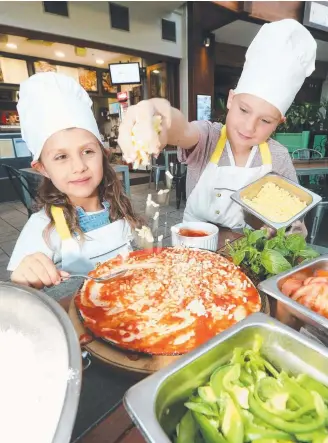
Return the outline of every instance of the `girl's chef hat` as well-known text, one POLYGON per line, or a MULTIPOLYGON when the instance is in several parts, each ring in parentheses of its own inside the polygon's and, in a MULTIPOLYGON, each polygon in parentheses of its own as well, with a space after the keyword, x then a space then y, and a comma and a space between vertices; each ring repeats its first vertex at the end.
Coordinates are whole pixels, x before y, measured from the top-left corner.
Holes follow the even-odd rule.
POLYGON ((292 103, 297 93, 300 89, 306 77, 310 76, 315 68, 316 51, 317 45, 314 39, 308 30, 298 22, 292 19, 286 19, 263 25, 246 52, 246 58, 242 74, 236 89, 234 93, 248 93, 261 98, 273 105, 284 115, 292 103))
POLYGON ((55 133, 61 130, 71 128, 77 128, 84 129, 92 133, 101 143, 101 138, 94 115, 91 108, 92 102, 86 91, 72 78, 65 75, 51 72, 35 74, 25 81, 21 83, 17 108, 19 114, 22 136, 33 156, 33 160, 38 160, 46 140, 55 133))

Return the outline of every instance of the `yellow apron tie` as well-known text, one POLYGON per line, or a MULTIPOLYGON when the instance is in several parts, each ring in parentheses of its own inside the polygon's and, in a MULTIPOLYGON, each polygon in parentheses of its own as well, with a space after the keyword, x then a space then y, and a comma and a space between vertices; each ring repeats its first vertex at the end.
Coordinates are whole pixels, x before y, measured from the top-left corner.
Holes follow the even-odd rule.
POLYGON ((51 212, 55 223, 55 227, 57 232, 61 239, 62 240, 66 240, 72 237, 67 224, 64 214, 63 210, 61 208, 54 206, 51 207, 51 212))
MULTIPOLYGON (((227 139, 226 128, 225 124, 221 130, 221 134, 210 160, 211 163, 218 164, 224 150, 227 139)), ((267 165, 272 163, 272 159, 270 150, 267 142, 264 142, 259 145, 262 162, 263 165, 267 165)))

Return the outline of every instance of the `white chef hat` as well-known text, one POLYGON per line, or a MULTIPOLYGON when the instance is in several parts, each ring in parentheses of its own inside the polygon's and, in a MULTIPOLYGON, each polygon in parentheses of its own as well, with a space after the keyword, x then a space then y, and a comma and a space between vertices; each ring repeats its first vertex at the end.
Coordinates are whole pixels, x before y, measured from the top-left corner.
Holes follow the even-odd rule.
POLYGON ((317 44, 308 30, 298 22, 292 19, 286 19, 270 23, 263 25, 246 52, 246 58, 242 74, 234 93, 248 93, 261 98, 273 105, 284 115, 292 103, 297 93, 300 89, 306 77, 310 76, 315 68, 315 64, 317 44))
POLYGON ((20 84, 19 98, 17 109, 19 114, 22 136, 33 156, 33 160, 38 160, 46 140, 55 133, 61 130, 71 128, 77 128, 84 129, 92 133, 101 143, 101 138, 94 115, 91 108, 92 102, 86 91, 71 77, 61 74, 51 72, 35 74, 20 84))

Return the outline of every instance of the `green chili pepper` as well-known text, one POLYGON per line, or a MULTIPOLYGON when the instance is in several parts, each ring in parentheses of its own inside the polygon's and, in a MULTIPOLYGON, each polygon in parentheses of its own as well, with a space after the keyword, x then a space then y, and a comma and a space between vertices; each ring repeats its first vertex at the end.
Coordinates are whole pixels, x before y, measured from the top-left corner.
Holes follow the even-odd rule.
POLYGON ((213 426, 209 420, 204 416, 203 415, 196 412, 193 412, 193 416, 205 441, 205 443, 227 443, 226 439, 223 436, 219 430, 213 426))
POLYGON ((194 443, 197 431, 197 427, 192 415, 191 411, 188 411, 183 417, 177 427, 177 436, 176 443, 194 443))
POLYGON ((265 410, 261 405, 255 398, 254 395, 249 395, 249 403, 251 412, 269 424, 285 432, 294 434, 299 433, 304 433, 313 431, 317 430, 323 426, 325 422, 325 416, 318 416, 312 419, 308 422, 289 422, 280 418, 277 416, 265 410))

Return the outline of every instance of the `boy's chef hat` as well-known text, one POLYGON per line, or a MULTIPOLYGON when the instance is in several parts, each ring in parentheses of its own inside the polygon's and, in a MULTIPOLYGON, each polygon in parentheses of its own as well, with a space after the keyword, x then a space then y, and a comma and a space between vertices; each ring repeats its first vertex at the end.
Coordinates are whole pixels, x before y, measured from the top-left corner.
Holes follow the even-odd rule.
POLYGON ((91 108, 92 102, 86 91, 72 78, 65 75, 51 72, 47 72, 34 75, 20 84, 19 98, 17 109, 19 114, 22 136, 33 156, 33 160, 38 160, 46 140, 55 133, 61 130, 71 128, 77 128, 84 129, 92 133, 101 143, 101 138, 94 115, 91 108))
POLYGON ((292 103, 297 93, 300 89, 306 77, 310 76, 315 68, 316 51, 317 45, 314 39, 308 30, 298 22, 292 19, 286 19, 270 23, 263 25, 246 52, 246 58, 242 74, 236 89, 234 93, 248 93, 261 98, 273 105, 284 115, 292 103))

